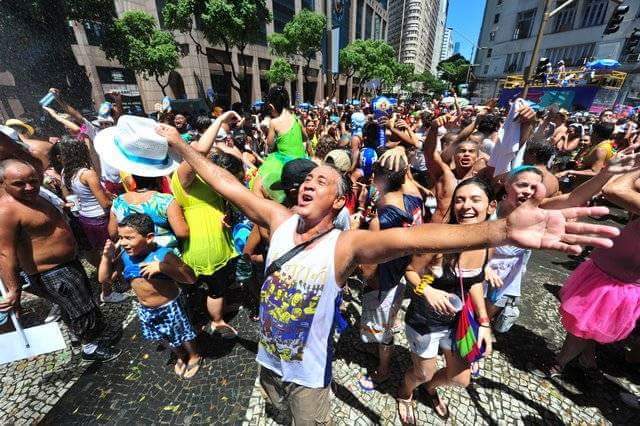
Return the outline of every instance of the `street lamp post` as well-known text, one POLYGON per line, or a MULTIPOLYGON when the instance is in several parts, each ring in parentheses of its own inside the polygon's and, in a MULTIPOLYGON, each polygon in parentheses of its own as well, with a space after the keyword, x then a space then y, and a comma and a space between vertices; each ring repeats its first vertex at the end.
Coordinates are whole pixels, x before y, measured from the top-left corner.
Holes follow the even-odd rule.
MULTIPOLYGON (((555 9, 550 11, 553 0, 545 0, 544 14, 541 20, 540 25, 532 53, 529 68, 525 80, 525 85, 521 97, 525 100, 528 93, 528 90, 530 86, 535 72, 535 68, 537 64, 539 52, 544 34, 545 29, 549 19, 566 7, 577 1, 575 0, 567 0, 555 9)), ((609 0, 617 4, 622 4, 624 0, 609 0)))

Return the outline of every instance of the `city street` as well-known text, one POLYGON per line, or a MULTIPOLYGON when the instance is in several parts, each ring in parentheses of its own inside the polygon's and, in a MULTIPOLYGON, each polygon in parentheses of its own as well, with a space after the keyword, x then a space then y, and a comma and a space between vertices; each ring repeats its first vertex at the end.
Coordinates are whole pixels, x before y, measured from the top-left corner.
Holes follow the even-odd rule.
MULTIPOLYGON (((243 309, 231 321, 240 331, 240 339, 226 341, 212 336, 200 341, 206 356, 201 370, 193 380, 180 380, 172 373, 170 352, 141 339, 138 323, 130 303, 105 306, 112 324, 124 321, 124 334, 118 346, 124 353, 112 363, 87 365, 82 363, 77 349, 69 349, 30 360, 1 366, 2 398, 0 402, 0 418, 19 424, 91 424, 154 423, 187 424, 274 424, 288 421, 285 414, 275 412, 267 405, 256 382, 258 369, 253 357, 257 347, 257 325, 249 321, 243 309)), ((547 252, 535 252, 527 275, 519 323, 508 333, 498 336, 494 354, 483 362, 481 375, 468 390, 449 388, 443 393, 451 409, 451 424, 637 424, 637 413, 619 402, 620 390, 640 391, 640 373, 624 361, 625 344, 599 348, 598 361, 603 373, 588 375, 573 367, 562 379, 540 380, 528 372, 533 368, 549 361, 561 345, 564 335, 557 316, 557 295, 563 281, 578 263, 572 258, 547 252)), ((398 334, 392 378, 377 391, 364 393, 358 385, 357 375, 375 366, 375 359, 359 341, 356 328, 350 327, 337 341, 334 368, 334 422, 342 425, 398 424, 394 396, 399 382, 410 361, 403 332, 398 334)), ((27 324, 36 324, 44 318, 48 309, 40 300, 30 299, 25 305, 24 319, 27 324)), ((418 396, 418 418, 420 424, 443 424, 418 396)), ((353 322, 358 316, 359 305, 355 296, 349 304, 348 317, 353 322)), ((623 221, 623 216, 612 216, 615 224, 623 221)))

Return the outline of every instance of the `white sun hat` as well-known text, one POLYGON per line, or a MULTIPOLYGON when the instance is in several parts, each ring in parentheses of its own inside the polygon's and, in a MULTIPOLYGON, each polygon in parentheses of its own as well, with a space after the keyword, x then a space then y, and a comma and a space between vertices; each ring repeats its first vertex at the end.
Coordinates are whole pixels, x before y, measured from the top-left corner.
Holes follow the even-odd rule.
POLYGON ((163 137, 157 134, 155 130, 158 125, 154 120, 142 117, 124 115, 119 118, 117 125, 100 131, 97 135, 94 142, 95 148, 102 160, 115 169, 140 176, 149 177, 155 177, 169 175, 179 166, 180 157, 169 150, 167 140, 163 137))

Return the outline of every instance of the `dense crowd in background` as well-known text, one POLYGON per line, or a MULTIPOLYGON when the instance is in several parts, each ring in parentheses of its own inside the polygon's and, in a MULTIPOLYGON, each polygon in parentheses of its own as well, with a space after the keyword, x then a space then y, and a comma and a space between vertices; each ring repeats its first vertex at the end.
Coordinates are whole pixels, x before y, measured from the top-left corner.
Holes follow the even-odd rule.
MULTIPOLYGON (((175 375, 187 380, 197 374, 201 360, 197 335, 205 332, 233 340, 239 333, 226 320, 225 298, 239 299, 249 318, 260 323, 260 382, 274 405, 291 410, 296 425, 330 423, 332 335, 345 329, 343 296, 357 292, 362 309, 356 327, 379 361, 369 374, 353 377, 365 392, 390 379, 395 335, 406 332, 413 361, 397 388, 397 410, 403 424, 416 424, 414 393, 420 392, 440 418, 449 417, 449 408, 437 390, 444 386, 466 386, 481 372, 482 358, 491 355, 494 333, 506 333, 518 320, 520 305, 536 302, 522 298, 526 276, 531 249, 553 249, 574 255, 582 262, 562 286, 560 313, 567 340, 552 365, 540 365, 534 373, 544 377, 559 376, 572 363, 585 370, 597 369, 596 347, 632 337, 640 311, 640 261, 637 236, 640 228, 640 158, 639 116, 621 116, 608 109, 597 115, 581 111, 569 112, 554 105, 541 109, 519 98, 500 109, 492 99, 485 104, 460 106, 457 100, 401 101, 378 110, 373 99, 363 98, 342 104, 332 101, 292 106, 286 89, 275 86, 261 104, 248 108, 236 103, 227 111, 217 107, 208 115, 192 115, 159 105, 152 118, 125 115, 118 94, 94 117, 82 116, 56 88, 50 91, 55 100, 42 109, 60 126, 58 131, 43 130, 25 120, 8 119, 0 129, 0 276, 8 292, 0 302, 0 327, 11 329, 6 312, 19 309, 22 290, 47 299, 53 305, 46 321, 64 320, 84 360, 109 361, 121 354, 114 346, 119 332, 106 322, 99 303, 123 303, 133 294, 143 337, 166 343, 176 354, 175 375), (606 204, 628 211, 628 221, 622 230, 576 220, 607 215, 606 204), (99 285, 97 297, 80 258, 96 268, 99 285), (436 367, 439 354, 445 358, 444 368, 436 367)), ((640 344, 632 344, 627 361, 640 363, 640 344)))

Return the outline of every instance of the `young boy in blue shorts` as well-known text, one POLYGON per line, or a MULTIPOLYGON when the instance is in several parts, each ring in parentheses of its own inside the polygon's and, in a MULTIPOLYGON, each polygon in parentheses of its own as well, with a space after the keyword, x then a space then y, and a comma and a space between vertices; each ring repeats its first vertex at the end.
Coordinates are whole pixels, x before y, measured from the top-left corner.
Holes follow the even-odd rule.
POLYGON ((167 248, 157 246, 154 242, 154 224, 149 216, 142 214, 132 214, 121 221, 118 227, 120 253, 116 254, 116 247, 109 239, 104 248, 98 272, 98 279, 101 284, 110 282, 119 275, 129 282, 136 295, 139 302, 137 309, 143 336, 149 340, 162 340, 167 341, 178 357, 174 370, 177 375, 184 378, 192 378, 199 369, 200 358, 195 343, 196 334, 182 305, 178 283, 195 284, 196 278, 193 270, 167 248))

